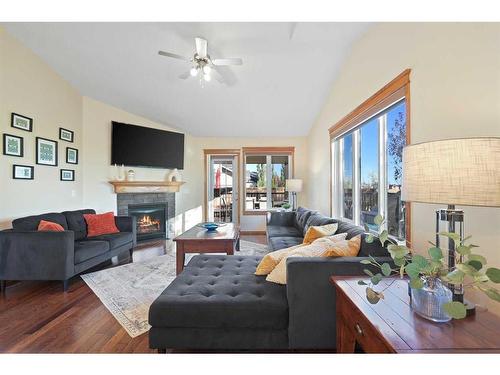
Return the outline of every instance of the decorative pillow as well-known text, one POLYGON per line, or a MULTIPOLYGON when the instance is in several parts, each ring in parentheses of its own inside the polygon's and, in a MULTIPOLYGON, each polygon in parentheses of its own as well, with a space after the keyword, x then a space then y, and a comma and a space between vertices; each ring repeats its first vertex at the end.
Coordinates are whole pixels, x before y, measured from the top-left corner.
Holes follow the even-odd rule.
POLYGON ((334 235, 337 230, 338 226, 338 223, 331 223, 333 224, 329 224, 321 226, 310 226, 307 231, 303 241, 303 244, 309 244, 313 242, 317 239, 322 237, 334 235))
POLYGON ((281 284, 286 284, 287 280, 287 269, 286 267, 287 259, 291 257, 320 257, 332 246, 337 243, 334 241, 321 241, 308 245, 304 245, 296 248, 291 251, 283 257, 272 271, 267 275, 266 280, 270 282, 281 284))
POLYGON ((115 223, 114 212, 108 212, 103 214, 85 214, 83 215, 87 224, 87 237, 93 237, 106 234, 120 233, 115 223))
POLYGON ((347 233, 341 233, 330 236, 327 236, 319 238, 313 241, 313 243, 321 242, 330 241, 334 242, 341 241, 345 240, 347 236, 347 233))
POLYGON ((354 237, 349 240, 345 240, 336 242, 330 247, 321 255, 324 257, 337 257, 342 256, 353 257, 357 256, 360 250, 361 242, 361 235, 357 235, 359 236, 354 237))
POLYGON ((259 264, 256 269, 255 275, 266 275, 270 273, 274 269, 281 259, 289 253, 298 248, 305 245, 300 244, 292 247, 282 249, 266 254, 259 264))
POLYGON ((41 220, 38 226, 38 231, 54 231, 58 232, 60 231, 64 231, 64 229, 60 224, 48 221, 42 220, 41 220))

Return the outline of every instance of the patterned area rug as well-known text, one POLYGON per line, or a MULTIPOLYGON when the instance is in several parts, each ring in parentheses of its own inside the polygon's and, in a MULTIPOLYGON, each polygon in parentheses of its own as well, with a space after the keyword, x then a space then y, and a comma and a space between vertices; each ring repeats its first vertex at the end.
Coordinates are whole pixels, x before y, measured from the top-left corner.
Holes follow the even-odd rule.
MULTIPOLYGON (((116 267, 82 275, 82 278, 132 338, 138 336, 148 331, 150 327, 148 323, 148 313, 150 305, 175 278, 176 260, 174 252, 147 261, 134 263, 116 267)), ((265 255, 269 249, 264 245, 241 240, 240 245, 240 251, 236 254, 247 255, 265 255)), ((191 257, 197 254, 186 254, 186 263, 191 257)))

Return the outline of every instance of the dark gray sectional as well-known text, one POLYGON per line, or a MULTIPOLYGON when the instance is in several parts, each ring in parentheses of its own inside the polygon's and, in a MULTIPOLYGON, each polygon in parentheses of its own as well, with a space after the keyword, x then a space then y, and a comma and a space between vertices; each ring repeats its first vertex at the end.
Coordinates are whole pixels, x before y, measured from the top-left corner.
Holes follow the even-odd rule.
MULTIPOLYGON (((151 305, 148 320, 152 327, 149 333, 150 347, 163 351, 167 349, 259 350, 318 349, 335 350, 336 342, 335 290, 328 280, 331 275, 361 275, 366 267, 359 262, 370 254, 381 262, 392 262, 387 251, 376 241, 370 245, 363 240, 359 257, 321 258, 291 258, 287 260, 287 285, 280 285, 266 281, 264 276, 253 275, 261 258, 253 256, 201 255, 194 257, 179 275, 151 305)), ((296 212, 273 212, 268 215, 267 233, 270 247, 274 250, 302 243, 304 233, 309 225, 322 225, 335 222, 339 224, 338 233, 347 232, 347 239, 360 234, 365 237, 363 229, 352 224, 324 216, 300 207, 296 212)))
POLYGON ((87 238, 87 226, 83 214, 96 214, 94 209, 85 209, 58 213, 50 213, 20 218, 13 221, 13 229, 0 232, 0 281, 4 288, 6 280, 62 280, 65 291, 71 277, 103 262, 127 250, 131 253, 136 243, 136 230, 134 218, 126 216, 115 216, 115 222, 120 233, 104 235, 87 238), (65 230, 61 232, 42 232, 36 231, 41 220, 51 221, 60 224, 65 230))

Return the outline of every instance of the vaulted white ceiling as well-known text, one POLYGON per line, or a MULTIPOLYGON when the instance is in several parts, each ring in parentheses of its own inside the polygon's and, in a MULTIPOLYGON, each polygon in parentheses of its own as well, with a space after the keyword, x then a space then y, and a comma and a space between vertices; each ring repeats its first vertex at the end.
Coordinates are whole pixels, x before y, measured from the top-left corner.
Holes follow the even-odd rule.
POLYGON ((307 134, 327 98, 333 82, 351 46, 370 25, 365 23, 5 23, 6 29, 37 54, 84 95, 162 123, 170 125, 198 136, 301 136, 307 134), (194 40, 196 36, 207 38, 210 57, 241 57, 245 64, 224 69, 232 85, 222 85, 213 80, 202 88, 197 79, 182 80, 177 77, 191 68, 187 62, 158 56, 158 49, 192 57, 194 51, 194 40))

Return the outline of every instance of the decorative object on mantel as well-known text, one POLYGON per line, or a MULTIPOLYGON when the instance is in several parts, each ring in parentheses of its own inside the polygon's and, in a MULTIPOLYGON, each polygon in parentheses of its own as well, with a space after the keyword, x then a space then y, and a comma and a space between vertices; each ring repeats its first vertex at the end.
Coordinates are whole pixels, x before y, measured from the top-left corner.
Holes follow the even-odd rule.
POLYGON ((115 193, 146 193, 179 192, 180 188, 185 182, 179 181, 110 181, 109 183, 113 185, 115 193))
POLYGON ((125 177, 124 176, 124 165, 118 166, 116 165, 118 164, 114 164, 114 167, 113 180, 118 181, 124 181, 125 177))
POLYGON ((177 168, 175 168, 168 174, 167 179, 167 181, 172 182, 174 182, 181 181, 181 177, 180 173, 177 168))
POLYGON ((490 283, 500 284, 500 269, 491 266, 484 271, 487 261, 484 256, 472 253, 472 249, 478 246, 471 244, 466 244, 471 237, 461 239, 459 234, 440 231, 439 235, 453 240, 454 251, 461 255, 453 267, 445 266, 442 250, 435 244, 431 243, 432 247, 428 250, 429 258, 416 254, 410 254, 410 250, 406 246, 397 244, 393 239, 389 238, 387 230, 383 228, 385 222, 382 216, 378 215, 373 219, 378 228, 378 234, 366 228, 369 233, 365 242, 372 243, 376 237, 384 247, 386 241, 390 242, 387 248, 394 262, 395 268, 389 263, 379 263, 371 257, 360 262, 381 269, 381 273, 374 274, 365 268, 364 272, 371 278, 368 284, 360 280, 359 285, 367 285, 366 292, 367 301, 374 304, 385 297, 383 293, 387 287, 381 291, 376 291, 375 287, 386 277, 407 275, 410 279, 409 285, 411 293, 411 306, 417 314, 427 319, 437 322, 444 322, 453 319, 461 319, 467 316, 467 305, 460 301, 452 300, 452 291, 443 284, 462 285, 467 278, 467 285, 483 292, 494 301, 500 302, 500 291, 494 287, 490 283))
POLYGON ((128 170, 127 175, 127 181, 129 181, 130 182, 135 181, 135 171, 133 170, 128 170))
MULTIPOLYGON (((453 234, 448 236, 448 269, 454 269, 457 256, 459 263, 464 263, 464 253, 455 250, 464 240, 464 210, 456 209, 454 205, 493 207, 500 207, 500 137, 480 137, 476 138, 453 139, 421 143, 405 147, 403 151, 403 167, 402 200, 408 202, 416 202, 448 205, 447 209, 436 210, 436 247, 440 247, 440 225, 442 221, 447 222, 445 231, 453 234)), ((453 293, 453 300, 469 305, 467 312, 473 313, 473 305, 464 300, 463 285, 459 283, 450 283, 449 287, 453 293)))

